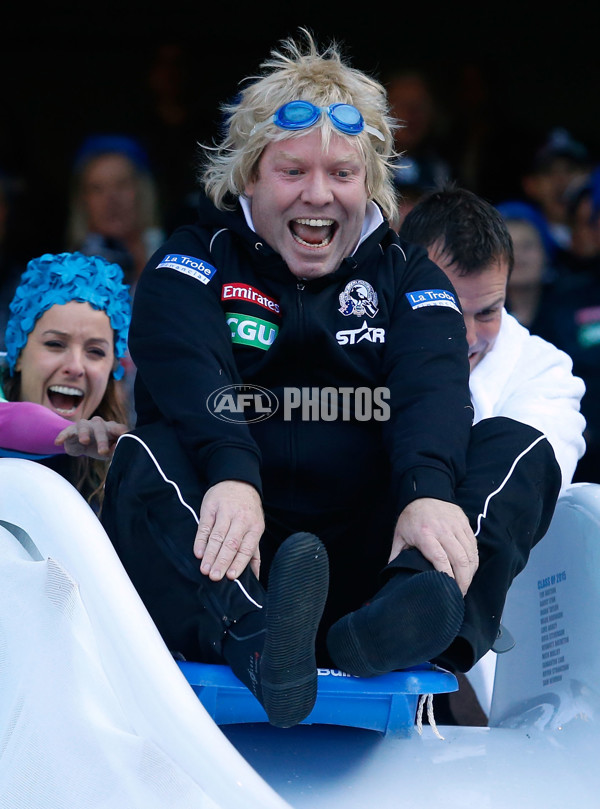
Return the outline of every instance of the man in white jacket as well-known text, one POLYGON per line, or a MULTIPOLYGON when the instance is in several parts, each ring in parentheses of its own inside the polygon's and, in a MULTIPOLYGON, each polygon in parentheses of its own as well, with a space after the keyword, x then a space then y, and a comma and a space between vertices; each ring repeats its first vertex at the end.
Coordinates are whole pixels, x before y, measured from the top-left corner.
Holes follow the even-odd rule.
POLYGON ((536 427, 545 434, 553 448, 562 473, 562 488, 571 483, 577 463, 586 450, 583 432, 586 423, 579 409, 585 386, 582 379, 573 375, 571 358, 552 344, 532 334, 512 316, 503 309, 500 328, 493 347, 470 373, 470 386, 476 421, 495 415, 505 415, 536 427))
POLYGON ((430 257, 449 276, 458 295, 465 319, 471 371, 470 388, 475 413, 474 424, 488 417, 505 416, 529 425, 545 434, 553 449, 562 474, 562 488, 571 483, 577 462, 585 452, 584 430, 586 422, 580 411, 580 403, 586 388, 582 379, 573 375, 571 357, 548 342, 532 334, 505 310, 506 288, 513 261, 512 241, 500 213, 490 204, 468 190, 450 187, 427 194, 406 216, 400 230, 401 238, 425 247, 430 257))
MULTIPOLYGON (((470 388, 474 412, 474 423, 493 417, 506 417, 533 427, 545 435, 552 448, 562 476, 561 491, 571 483, 577 463, 585 451, 584 431, 586 422, 580 411, 580 403, 585 391, 584 381, 572 374, 572 358, 552 344, 532 334, 504 309, 507 283, 513 264, 513 248, 511 238, 500 213, 489 203, 468 190, 450 186, 438 191, 430 192, 407 214, 400 229, 400 238, 426 248, 430 257, 449 276, 458 295, 466 325, 470 367, 470 388)), ((470 671, 468 677, 485 712, 489 712, 496 657, 489 651, 470 671)), ((499 651, 511 647, 504 628, 505 635, 494 648, 499 651)), ((464 689, 462 705, 456 698, 448 700, 451 708, 465 710, 464 689)), ((473 708, 466 703, 466 710, 473 715, 473 708)), ((447 721, 455 719, 451 711, 447 721)))

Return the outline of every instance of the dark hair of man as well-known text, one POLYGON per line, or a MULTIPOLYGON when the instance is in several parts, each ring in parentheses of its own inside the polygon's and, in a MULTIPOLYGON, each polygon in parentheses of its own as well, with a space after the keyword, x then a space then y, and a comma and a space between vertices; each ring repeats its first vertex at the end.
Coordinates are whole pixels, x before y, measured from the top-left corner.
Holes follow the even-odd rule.
POLYGON ((502 216, 494 206, 474 193, 451 184, 441 189, 426 193, 406 215, 398 232, 402 239, 429 248, 437 242, 452 264, 456 266, 457 275, 462 276, 481 273, 502 259, 508 263, 509 275, 513 268, 514 256, 512 240, 502 216))

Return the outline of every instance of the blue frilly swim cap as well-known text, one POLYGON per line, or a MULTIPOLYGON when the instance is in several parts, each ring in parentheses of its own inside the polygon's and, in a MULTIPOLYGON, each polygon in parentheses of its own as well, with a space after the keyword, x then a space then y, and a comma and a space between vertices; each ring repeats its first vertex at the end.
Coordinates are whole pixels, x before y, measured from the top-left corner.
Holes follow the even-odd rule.
MULTIPOLYGON (((98 256, 88 256, 78 252, 57 254, 45 254, 29 261, 9 308, 10 314, 5 333, 6 356, 12 377, 18 357, 37 321, 42 314, 56 304, 65 304, 73 301, 89 303, 94 309, 105 311, 115 333, 115 355, 120 360, 127 352, 127 338, 131 315, 131 298, 120 266, 98 256)), ((124 374, 124 367, 120 363, 112 375, 119 380, 124 374)))

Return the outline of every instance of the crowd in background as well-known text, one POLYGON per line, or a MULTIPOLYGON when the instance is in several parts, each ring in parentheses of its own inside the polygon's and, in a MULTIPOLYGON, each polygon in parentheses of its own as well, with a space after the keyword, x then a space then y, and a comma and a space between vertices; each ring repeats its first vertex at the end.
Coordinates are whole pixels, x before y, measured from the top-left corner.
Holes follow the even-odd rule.
MULTIPOLYGON (((586 435, 588 449, 577 470, 575 480, 600 481, 600 156, 596 144, 585 142, 566 120, 540 132, 524 132, 517 143, 502 142, 503 122, 494 118, 484 75, 475 65, 464 66, 452 103, 441 97, 434 78, 425 69, 401 66, 381 77, 388 89, 392 113, 401 123, 395 138, 399 155, 396 176, 401 220, 423 193, 451 181, 480 195, 497 206, 508 223, 514 244, 515 263, 509 282, 507 308, 530 331, 554 343, 572 356, 575 374, 583 378, 588 389, 581 405, 588 424, 586 435)), ((46 252, 76 251, 101 256, 120 265, 133 296, 137 278, 150 255, 174 228, 192 220, 198 192, 195 181, 199 141, 207 141, 219 115, 215 109, 209 121, 198 97, 199 87, 189 87, 187 66, 190 55, 185 45, 169 41, 156 47, 141 82, 134 125, 121 127, 79 124, 78 138, 69 133, 72 145, 62 183, 43 194, 24 167, 7 117, 0 125, 0 299, 0 352, 10 301, 29 259, 46 252)), ((135 371, 130 368, 124 384, 129 384, 135 371)))

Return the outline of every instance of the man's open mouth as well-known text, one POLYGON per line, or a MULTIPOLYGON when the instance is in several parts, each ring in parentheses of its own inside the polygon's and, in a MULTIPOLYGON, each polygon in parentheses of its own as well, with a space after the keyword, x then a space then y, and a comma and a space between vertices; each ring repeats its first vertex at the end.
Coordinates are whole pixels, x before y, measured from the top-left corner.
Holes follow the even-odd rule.
POLYGON ((52 406, 57 412, 66 417, 72 415, 80 404, 84 394, 81 390, 67 386, 53 385, 48 388, 48 397, 52 406))
POLYGON ((331 219, 303 218, 299 218, 290 221, 290 230, 296 242, 304 246, 311 248, 319 248, 326 247, 331 241, 334 235, 336 228, 335 220, 331 219))

